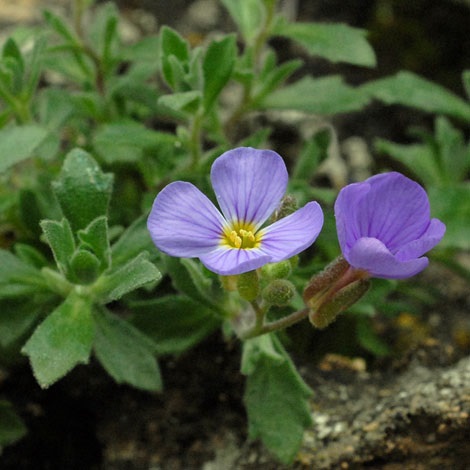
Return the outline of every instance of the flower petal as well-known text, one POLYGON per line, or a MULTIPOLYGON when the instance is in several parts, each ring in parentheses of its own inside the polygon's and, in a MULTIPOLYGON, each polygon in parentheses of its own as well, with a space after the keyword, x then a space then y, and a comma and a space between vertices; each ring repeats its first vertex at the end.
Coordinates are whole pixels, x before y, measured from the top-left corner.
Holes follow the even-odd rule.
POLYGON ((351 185, 343 189, 337 201, 337 216, 345 218, 339 224, 348 228, 340 228, 345 233, 340 235, 346 240, 340 240, 340 245, 347 244, 348 248, 361 237, 369 237, 376 238, 382 241, 392 253, 396 253, 403 245, 421 237, 429 225, 430 211, 428 198, 424 189, 417 183, 399 173, 393 172, 371 177, 364 182, 351 185))
POLYGON ((276 152, 269 150, 259 150, 247 147, 242 147, 226 152, 216 159, 211 170, 211 180, 219 205, 228 222, 242 222, 253 223, 256 229, 260 227, 278 206, 286 190, 288 177, 287 171, 284 161, 276 152))
POLYGON ((270 262, 278 262, 289 258, 299 253, 309 247, 316 239, 323 225, 323 213, 320 206, 317 202, 309 202, 304 207, 266 227, 259 232, 261 239, 261 244, 260 249, 266 254, 270 256, 270 262))
POLYGON ((214 249, 220 244, 222 227, 226 222, 212 202, 198 189, 190 183, 178 181, 167 185, 156 197, 147 222, 148 228, 153 241, 160 250, 172 256, 185 257, 197 257, 214 249))
POLYGON ((425 253, 430 250, 442 240, 446 230, 446 225, 437 219, 432 219, 426 231, 418 240, 414 240, 400 248, 396 255, 397 259, 404 261, 422 256, 425 253))
POLYGON ((250 271, 259 268, 270 261, 270 256, 265 254, 259 249, 237 249, 221 246, 218 247, 218 248, 200 257, 201 262, 210 270, 220 275, 235 275, 250 271))
POLYGON ((357 241, 345 257, 352 267, 367 271, 371 276, 389 279, 401 279, 413 276, 428 266, 428 258, 423 257, 405 261, 400 261, 393 255, 381 241, 375 238, 363 237, 357 241))
POLYGON ((347 254, 357 240, 363 236, 357 213, 356 207, 358 207, 360 201, 367 195, 370 190, 370 185, 363 183, 354 183, 346 186, 340 191, 335 202, 334 208, 337 230, 338 240, 343 254, 347 254))

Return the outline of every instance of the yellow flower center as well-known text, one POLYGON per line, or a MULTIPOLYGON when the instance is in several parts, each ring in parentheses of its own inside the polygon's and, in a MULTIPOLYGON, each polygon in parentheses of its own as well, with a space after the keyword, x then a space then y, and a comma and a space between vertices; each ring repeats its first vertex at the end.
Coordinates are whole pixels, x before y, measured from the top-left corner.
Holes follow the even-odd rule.
POLYGON ((254 225, 250 223, 238 222, 225 227, 222 236, 221 244, 228 247, 238 249, 250 249, 259 247, 261 240, 261 236, 256 234, 254 225))

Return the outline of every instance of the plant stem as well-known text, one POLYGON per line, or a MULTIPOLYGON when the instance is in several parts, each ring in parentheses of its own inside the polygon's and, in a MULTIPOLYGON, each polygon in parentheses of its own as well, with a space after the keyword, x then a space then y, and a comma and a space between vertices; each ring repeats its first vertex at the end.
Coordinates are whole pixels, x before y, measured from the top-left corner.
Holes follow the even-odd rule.
POLYGON ((244 340, 252 338, 275 331, 286 328, 302 320, 308 316, 310 312, 310 308, 304 308, 278 320, 271 322, 263 324, 264 323, 259 324, 258 313, 257 314, 257 321, 254 327, 246 332, 240 335, 240 339, 244 340))

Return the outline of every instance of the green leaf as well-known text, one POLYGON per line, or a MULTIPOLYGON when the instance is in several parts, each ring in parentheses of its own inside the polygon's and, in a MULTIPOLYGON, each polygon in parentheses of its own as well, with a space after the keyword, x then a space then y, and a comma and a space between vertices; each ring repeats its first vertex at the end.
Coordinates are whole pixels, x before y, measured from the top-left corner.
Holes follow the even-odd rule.
POLYGON ((8 348, 24 336, 33 326, 43 311, 42 305, 38 305, 36 300, 30 296, 20 296, 16 298, 6 298, 0 299, 0 346, 4 348, 8 348))
POLYGON ((156 251, 150 237, 147 227, 147 216, 142 216, 136 220, 125 230, 117 241, 113 244, 111 249, 113 265, 117 266, 123 264, 136 257, 143 251, 156 251))
POLYGON ((231 77, 234 66, 237 53, 236 46, 236 37, 233 35, 229 35, 219 40, 215 40, 210 43, 205 54, 202 66, 204 79, 203 103, 206 111, 210 110, 223 88, 231 77))
POLYGON ((449 115, 470 123, 470 104, 466 102, 461 98, 437 84, 420 77, 410 72, 403 71, 393 76, 377 80, 362 86, 363 91, 371 96, 388 104, 395 104, 412 107, 428 112, 432 113, 449 115))
POLYGON ((265 335, 245 342, 242 363, 242 372, 248 375, 244 399, 248 415, 250 438, 254 439, 259 437, 270 451, 284 463, 292 462, 301 446, 304 430, 312 424, 311 413, 308 400, 312 393, 297 372, 294 365, 277 338, 270 335, 265 335))
POLYGON ((24 262, 35 268, 40 269, 45 266, 48 265, 48 261, 42 252, 31 246, 26 244, 20 243, 15 243, 14 250, 17 256, 24 262))
POLYGON ((190 56, 188 43, 173 29, 167 26, 162 26, 160 34, 160 41, 162 68, 163 76, 168 85, 174 89, 177 88, 180 74, 175 67, 183 69, 187 66, 190 56))
POLYGON ((120 163, 135 163, 142 159, 144 152, 148 149, 152 149, 158 146, 162 134, 147 128, 143 125, 134 121, 130 121, 116 122, 105 125, 98 130, 93 139, 93 144, 96 151, 103 161, 109 164, 120 163))
POLYGON ((102 172, 95 160, 86 152, 80 149, 74 149, 67 154, 59 178, 53 185, 54 190, 64 215, 70 223, 73 230, 83 229, 99 216, 106 215, 112 190, 113 175, 102 172))
POLYGON ((73 291, 63 303, 52 312, 38 327, 22 349, 23 353, 29 356, 34 375, 41 387, 45 388, 60 379, 79 363, 88 363, 94 336, 94 327, 91 314, 91 299, 82 297, 73 291))
POLYGON ((103 271, 110 266, 111 261, 110 258, 110 247, 108 233, 108 222, 106 216, 101 216, 90 223, 86 229, 78 231, 78 237, 81 243, 81 247, 91 251, 96 256, 99 261, 99 267, 100 271, 103 271))
POLYGON ((93 288, 94 293, 99 297, 102 303, 107 303, 120 298, 124 295, 151 282, 158 282, 162 276, 158 269, 148 259, 148 253, 144 252, 139 254, 136 258, 132 259, 122 266, 118 266, 109 273, 103 274, 95 284, 93 288))
POLYGON ((96 356, 108 373, 119 383, 127 383, 143 390, 158 391, 162 390, 162 383, 157 361, 154 356, 154 346, 152 341, 129 323, 103 310, 95 314, 96 332, 94 347, 96 356))
POLYGON ((19 416, 15 412, 12 405, 8 402, 4 400, 0 400, 0 447, 12 444, 19 440, 27 434, 27 428, 19 416))
POLYGON ((199 264, 195 261, 191 259, 181 259, 173 257, 165 256, 164 261, 165 267, 172 280, 173 285, 175 289, 200 303, 217 311, 217 307, 214 301, 217 297, 217 293, 214 289, 212 281, 205 276, 199 264))
POLYGON ((428 145, 420 144, 408 144, 410 145, 399 144, 382 139, 378 139, 374 141, 374 148, 379 152, 390 156, 405 165, 428 186, 439 186, 441 182, 441 172, 436 160, 434 149, 428 145))
POLYGON ((464 250, 470 250, 470 184, 465 183, 460 184, 447 187, 433 187, 427 188, 431 207, 432 215, 442 221, 446 224, 446 234, 438 246, 438 248, 456 248, 464 250))
POLYGON ((74 253, 70 261, 71 278, 76 284, 87 285, 92 283, 97 279, 100 272, 100 260, 91 252, 86 249, 79 248, 74 253))
POLYGON ((46 129, 37 125, 27 125, 15 127, 7 127, 0 130, 0 174, 12 166, 33 156, 34 152, 47 136, 48 132, 46 129))
POLYGON ((309 77, 305 77, 291 85, 282 88, 267 96, 265 100, 261 103, 261 107, 266 108, 296 110, 323 115, 330 115, 360 110, 369 103, 369 97, 360 89, 352 87, 344 83, 342 77, 334 75, 315 79, 309 77))
POLYGON ((466 70, 462 73, 462 80, 465 91, 468 99, 470 100, 470 69, 466 70))
POLYGON ((271 70, 264 72, 260 77, 257 86, 253 92, 255 105, 276 89, 291 75, 302 66, 302 61, 298 59, 287 61, 278 66, 274 66, 271 70))
POLYGON ((178 295, 170 295, 161 298, 144 301, 131 302, 131 307, 133 314, 130 319, 131 323, 142 331, 155 342, 155 350, 159 355, 174 354, 179 354, 200 342, 220 325, 220 319, 216 318, 213 312, 204 306, 184 296, 178 295))
POLYGON ((221 2, 225 7, 236 24, 247 44, 251 44, 258 34, 261 27, 262 27, 265 14, 266 13, 262 2, 258 0, 246 0, 242 1, 238 0, 221 0, 221 2))
POLYGON ((0 249, 0 285, 11 286, 15 284, 25 284, 34 288, 44 288, 44 283, 40 271, 23 261, 13 254, 6 250, 0 249))
POLYGON ((49 10, 45 10, 43 13, 44 18, 49 25, 67 42, 78 45, 79 41, 77 37, 70 26, 59 16, 49 10))
POLYGON ((338 24, 304 23, 299 22, 293 23, 284 22, 278 23, 273 33, 294 40, 303 46, 309 54, 327 59, 333 62, 344 62, 361 66, 374 67, 376 62, 374 51, 366 39, 367 31, 352 27, 345 24, 338 24))
POLYGON ((68 272, 70 258, 71 258, 75 250, 75 243, 72 231, 69 223, 67 219, 62 219, 61 222, 49 220, 43 220, 40 224, 46 239, 53 253, 54 259, 60 271, 66 275, 68 272))
POLYGON ((184 92, 180 92, 161 96, 158 100, 158 105, 163 106, 177 112, 187 112, 191 113, 196 111, 198 107, 201 100, 201 95, 200 91, 188 91, 184 92))

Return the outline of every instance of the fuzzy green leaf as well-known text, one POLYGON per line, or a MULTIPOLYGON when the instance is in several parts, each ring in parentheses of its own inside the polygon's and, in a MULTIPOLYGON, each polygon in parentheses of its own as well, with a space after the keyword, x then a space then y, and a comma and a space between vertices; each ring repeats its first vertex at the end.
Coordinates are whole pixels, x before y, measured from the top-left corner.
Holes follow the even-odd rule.
POLYGON ((204 79, 203 103, 206 111, 210 109, 216 100, 223 88, 231 77, 235 62, 237 52, 236 47, 236 39, 234 35, 227 35, 223 39, 213 41, 210 43, 205 54, 202 66, 204 79))
POLYGON ((110 247, 108 235, 108 224, 106 216, 101 216, 90 223, 87 228, 78 232, 78 237, 81 243, 81 247, 91 251, 96 256, 100 263, 99 266, 100 271, 103 271, 110 266, 110 247))
POLYGON ((27 125, 15 127, 7 127, 0 130, 0 174, 12 166, 33 156, 34 152, 47 136, 48 133, 46 129, 37 125, 27 125))
POLYGON ((267 96, 265 100, 261 103, 261 107, 279 109, 296 110, 323 115, 330 115, 360 110, 370 101, 369 97, 360 89, 352 87, 344 83, 342 77, 334 75, 315 79, 310 77, 306 77, 267 96))
POLYGON ((254 39, 257 35, 263 23, 263 19, 266 13, 262 2, 258 0, 246 0, 242 1, 238 0, 221 0, 221 2, 225 7, 236 24, 247 44, 251 44, 254 39))
POLYGON ((65 217, 69 220, 73 230, 84 229, 96 218, 107 214, 108 206, 112 190, 113 175, 102 172, 95 160, 86 152, 80 149, 74 149, 67 154, 58 180, 53 184, 53 188, 65 217))
POLYGON ((374 51, 366 39, 367 31, 342 24, 303 23, 299 22, 293 23, 279 22, 273 34, 289 38, 301 44, 311 55, 325 58, 333 62, 344 62, 356 65, 371 67, 376 66, 376 61, 374 51))
POLYGON ((66 275, 68 272, 69 262, 75 250, 75 243, 72 231, 69 223, 67 219, 62 219, 61 222, 49 220, 43 220, 40 224, 46 239, 53 253, 56 264, 61 272, 66 275))
POLYGON ((184 296, 176 295, 170 295, 161 298, 144 301, 132 302, 131 306, 133 314, 130 320, 132 324, 141 330, 155 342, 156 351, 159 355, 174 354, 179 354, 200 342, 220 325, 220 320, 214 317, 214 313, 204 306, 184 296))
POLYGON ((80 296, 73 291, 67 299, 48 316, 36 329, 21 351, 29 357, 34 375, 41 387, 45 388, 60 379, 79 363, 88 363, 94 336, 94 327, 91 314, 91 300, 80 296))
POLYGON ((249 425, 249 435, 251 439, 260 438, 269 450, 285 463, 292 462, 300 447, 305 429, 313 424, 308 399, 312 394, 311 390, 303 381, 292 362, 279 341, 275 336, 266 335, 245 342, 242 366, 242 372, 248 375, 244 399, 248 415, 249 425))
POLYGON ((119 383, 127 383, 143 390, 159 391, 163 388, 158 364, 154 356, 154 345, 146 336, 130 324, 122 319, 103 310, 95 314, 96 330, 96 335, 94 343, 95 354, 100 362, 109 374, 119 383))
POLYGON ((161 278, 161 274, 154 264, 148 261, 148 253, 144 252, 139 254, 136 258, 132 259, 124 265, 112 270, 112 271, 101 276, 94 286, 94 292, 100 299, 102 303, 107 303, 120 298, 124 295, 151 282, 158 282, 161 278))
POLYGON ((446 226, 446 232, 444 237, 437 248, 442 248, 446 247, 466 250, 470 250, 470 184, 466 183, 462 183, 447 187, 433 187, 427 188, 431 205, 432 215, 445 222, 446 226))
POLYGON ((15 412, 12 405, 8 402, 4 400, 0 400, 0 447, 3 446, 14 443, 24 437, 27 432, 27 428, 19 416, 15 412))
POLYGON ((167 26, 162 26, 160 34, 160 41, 162 68, 163 75, 168 85, 176 90, 181 74, 177 72, 178 68, 184 69, 185 65, 189 62, 189 46, 186 40, 180 36, 178 32, 167 26), (175 66, 179 63, 179 67, 175 66))
POLYGON ((118 240, 111 246, 112 259, 113 265, 121 265, 138 256, 142 252, 151 250, 155 251, 153 242, 151 240, 147 227, 147 217, 145 216, 136 220, 123 232, 118 240))
POLYGON ((371 96, 388 104, 393 105, 397 104, 416 108, 420 110, 432 113, 449 115, 470 123, 470 104, 458 96, 439 85, 427 80, 407 71, 403 71, 393 76, 377 80, 362 86, 363 91, 371 96))

